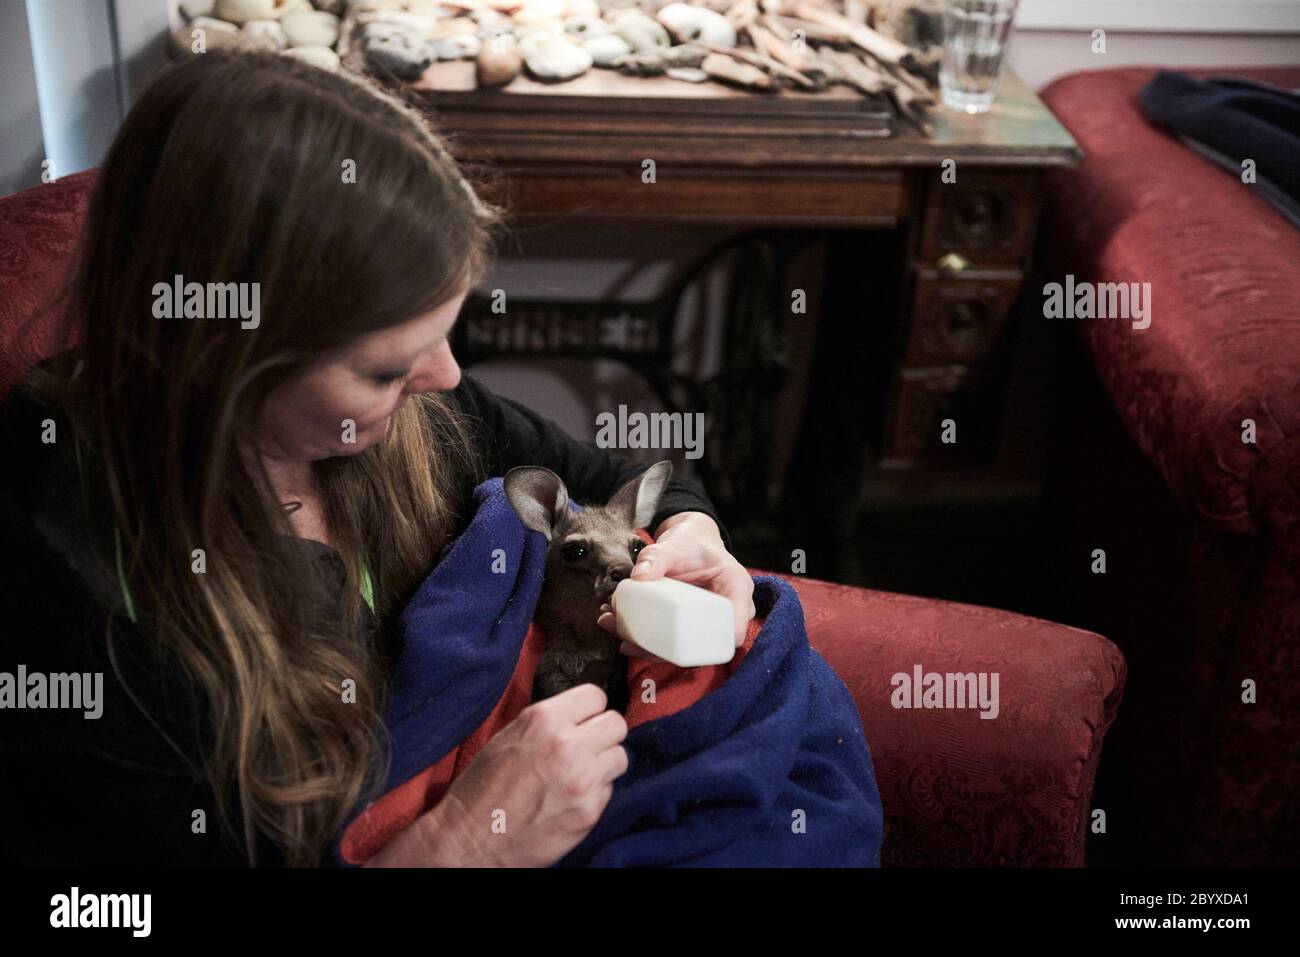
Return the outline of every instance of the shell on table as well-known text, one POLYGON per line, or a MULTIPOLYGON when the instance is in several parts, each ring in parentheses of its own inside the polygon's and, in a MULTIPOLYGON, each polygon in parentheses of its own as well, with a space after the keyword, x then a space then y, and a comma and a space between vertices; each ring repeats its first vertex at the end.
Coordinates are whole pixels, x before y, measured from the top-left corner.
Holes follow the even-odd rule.
POLYGON ((331 13, 315 10, 291 12, 280 18, 279 23, 287 37, 289 47, 310 46, 333 46, 337 40, 339 32, 339 18, 331 13))
POLYGON ((512 20, 518 25, 523 26, 543 21, 558 19, 562 20, 567 15, 564 0, 524 0, 523 5, 512 13, 512 20))
POLYGON ((667 70, 675 68, 698 68, 708 53, 703 47, 692 43, 629 53, 617 59, 612 65, 626 73, 641 76, 653 76, 665 74, 667 70))
POLYGON ((536 22, 514 26, 513 31, 516 37, 521 40, 530 34, 539 32, 546 33, 565 33, 563 21, 557 18, 542 20, 536 22))
POLYGON ((551 31, 534 31, 519 40, 519 47, 528 71, 540 80, 561 81, 571 79, 584 73, 593 66, 593 57, 586 49, 563 33, 551 31))
POLYGON ((432 39, 438 39, 454 35, 473 35, 478 33, 482 27, 470 17, 453 17, 437 21, 429 31, 427 35, 432 39))
POLYGON ((180 12, 187 22, 203 16, 211 17, 215 4, 215 0, 180 0, 178 6, 180 12))
POLYGON ((610 21, 613 32, 627 41, 634 52, 641 52, 671 45, 671 39, 665 27, 654 18, 639 10, 629 9, 618 11, 611 16, 610 21))
POLYGON ((266 20, 252 20, 245 22, 240 32, 245 36, 250 47, 264 48, 274 50, 283 50, 291 45, 287 34, 280 21, 270 19, 266 20))
POLYGON ((673 2, 659 9, 655 18, 681 43, 697 41, 722 47, 734 47, 737 42, 736 28, 726 16, 701 6, 680 2, 673 2))
POLYGON ((477 57, 483 43, 476 34, 459 33, 446 36, 434 41, 434 51, 438 60, 446 61, 477 57))
POLYGON ((361 48, 368 64, 373 68, 402 79, 414 79, 420 76, 436 57, 433 42, 420 31, 408 23, 379 19, 367 23, 361 32, 361 48))
POLYGON ((523 59, 515 35, 499 27, 491 36, 484 39, 479 52, 476 57, 476 76, 478 84, 485 87, 501 86, 510 83, 523 69, 523 59))
POLYGON ((275 0, 216 0, 211 13, 217 19, 236 24, 242 24, 250 20, 275 19, 281 14, 278 8, 282 5, 275 0))
POLYGON ((499 11, 487 8, 469 11, 468 16, 484 30, 489 32, 498 29, 510 30, 513 25, 512 19, 507 15, 499 11))
POLYGON ((611 30, 609 23, 599 16, 578 15, 566 18, 563 22, 564 32, 581 40, 585 40, 592 37, 609 34, 611 30))
POLYGON ((612 33, 586 37, 582 41, 582 45, 592 56, 594 65, 598 67, 613 67, 619 59, 631 53, 631 46, 621 37, 612 33))
POLYGON ((400 25, 414 31, 427 38, 432 38, 433 32, 441 21, 448 18, 424 13, 416 13, 396 9, 388 10, 370 11, 355 15, 355 22, 363 30, 371 24, 380 22, 400 25))
POLYGON ((340 66, 340 57, 332 48, 325 46, 302 46, 283 50, 281 55, 291 57, 311 64, 319 68, 331 71, 337 71, 340 66))
POLYGON ((452 8, 444 5, 435 0, 349 0, 346 4, 349 12, 363 22, 377 14, 405 14, 430 17, 435 19, 455 15, 456 11, 452 8))
POLYGON ((249 20, 277 19, 291 12, 313 10, 311 3, 306 0, 216 0, 212 8, 212 16, 218 19, 241 25, 249 20))
MULTIPOLYGON (((230 22, 206 16, 198 16, 190 23, 188 29, 193 30, 199 29, 221 33, 236 34, 240 33, 240 27, 230 22)), ((253 22, 264 22, 262 21, 249 21, 253 22)))
POLYGON ((709 80, 709 75, 704 71, 697 67, 671 67, 665 70, 665 75, 670 78, 693 83, 701 83, 709 80))
POLYGON ((739 62, 727 55, 711 53, 701 61, 699 67, 712 79, 756 90, 767 91, 775 89, 775 83, 770 75, 756 66, 739 62))

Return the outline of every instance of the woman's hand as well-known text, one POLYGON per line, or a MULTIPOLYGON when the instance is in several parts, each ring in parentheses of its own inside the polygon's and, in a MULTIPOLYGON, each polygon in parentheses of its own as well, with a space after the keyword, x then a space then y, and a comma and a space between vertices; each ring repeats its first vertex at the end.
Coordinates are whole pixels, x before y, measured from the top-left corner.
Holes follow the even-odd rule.
MULTIPOLYGON (((747 571, 726 548, 716 522, 709 516, 700 512, 682 512, 665 519, 656 530, 655 542, 641 549, 631 575, 634 580, 645 581, 668 577, 706 588, 730 600, 735 610, 735 647, 743 646, 749 621, 757 614, 753 599, 753 580, 747 571)), ((597 620, 599 626, 617 637, 616 618, 611 604, 606 604, 597 620)), ((626 640, 620 644, 620 653, 656 660, 655 656, 626 640)))
POLYGON ((612 783, 628 769, 628 755, 621 743, 629 731, 623 715, 608 709, 605 691, 589 682, 524 708, 520 715, 491 739, 450 786, 440 802, 370 860, 366 866, 505 866, 550 867, 578 845, 597 824, 614 791, 612 783))

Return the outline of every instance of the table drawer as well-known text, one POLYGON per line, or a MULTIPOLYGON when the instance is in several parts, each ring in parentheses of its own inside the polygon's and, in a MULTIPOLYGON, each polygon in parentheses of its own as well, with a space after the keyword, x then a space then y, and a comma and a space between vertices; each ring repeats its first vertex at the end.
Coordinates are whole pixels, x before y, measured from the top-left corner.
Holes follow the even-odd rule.
POLYGON ((881 467, 892 468, 926 465, 970 465, 990 463, 997 453, 999 423, 1004 395, 1001 377, 976 372, 964 367, 928 368, 903 368, 896 374, 886 419, 881 467), (956 441, 944 442, 946 430, 956 441), (952 420, 950 430, 944 420, 952 420))
POLYGON ((994 363, 1004 356, 1014 306, 1022 283, 1022 274, 1017 270, 965 272, 951 277, 936 270, 923 268, 916 271, 905 357, 906 364, 914 366, 977 365, 994 363))
POLYGON ((1034 173, 993 171, 967 168, 958 163, 955 182, 945 184, 937 173, 930 183, 918 255, 921 260, 932 263, 948 253, 960 253, 978 264, 1018 264, 1028 251, 1038 213, 1038 175, 1034 173))
POLYGON ((613 172, 608 168, 552 174, 512 170, 489 185, 487 194, 519 216, 574 215, 601 221, 716 222, 796 226, 879 227, 896 224, 908 209, 904 176, 889 171, 854 176, 822 176, 774 171, 757 174, 733 172, 727 175, 710 175, 702 171, 681 171, 661 166, 654 183, 642 182, 639 171, 613 172))

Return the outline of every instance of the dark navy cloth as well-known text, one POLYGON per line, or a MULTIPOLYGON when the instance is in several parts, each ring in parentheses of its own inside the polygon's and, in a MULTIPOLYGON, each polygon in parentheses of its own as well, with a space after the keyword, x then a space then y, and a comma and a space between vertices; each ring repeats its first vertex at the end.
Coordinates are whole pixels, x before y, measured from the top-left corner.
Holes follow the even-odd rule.
POLYGON ((1203 154, 1240 175, 1244 160, 1254 160, 1258 191, 1294 221, 1300 209, 1300 92, 1244 79, 1230 78, 1199 79, 1171 71, 1160 71, 1140 93, 1140 103, 1149 117, 1175 130, 1203 154))

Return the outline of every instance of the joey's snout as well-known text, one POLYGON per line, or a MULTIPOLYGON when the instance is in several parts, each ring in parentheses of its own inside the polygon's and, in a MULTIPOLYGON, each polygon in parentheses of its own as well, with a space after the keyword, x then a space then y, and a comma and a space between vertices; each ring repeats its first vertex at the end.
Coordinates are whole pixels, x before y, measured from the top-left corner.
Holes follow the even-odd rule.
POLYGON ((609 568, 605 574, 596 579, 595 588, 597 598, 602 602, 608 602, 620 582, 630 576, 633 565, 627 562, 609 568))

